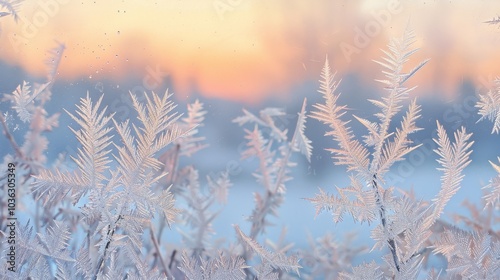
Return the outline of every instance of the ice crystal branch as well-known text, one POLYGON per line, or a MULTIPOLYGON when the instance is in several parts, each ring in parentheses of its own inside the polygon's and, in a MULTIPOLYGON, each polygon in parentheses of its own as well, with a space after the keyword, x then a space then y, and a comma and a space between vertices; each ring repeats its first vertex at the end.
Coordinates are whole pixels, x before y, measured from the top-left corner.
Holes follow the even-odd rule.
POLYGON ((52 278, 49 267, 54 265, 57 270, 63 270, 66 264, 75 262, 68 247, 71 235, 67 226, 63 221, 53 221, 52 225, 48 226, 44 232, 39 232, 34 235, 32 226, 28 223, 16 229, 16 259, 17 265, 15 271, 1 269, 0 276, 4 279, 29 279, 36 275, 36 278, 43 278, 48 279, 52 278))
MULTIPOLYGON (((486 205, 493 205, 491 206, 497 205, 500 201, 500 166, 490 161, 490 163, 497 173, 496 177, 492 178, 487 186, 485 186, 485 189, 491 189, 491 192, 485 195, 486 205)), ((496 160, 500 161, 500 157, 496 160)))
POLYGON ((25 123, 31 120, 33 114, 35 110, 34 101, 47 86, 49 84, 44 84, 32 91, 31 86, 25 80, 21 86, 20 84, 12 94, 11 100, 14 104, 12 108, 16 110, 19 118, 25 123))
MULTIPOLYGON (((133 94, 132 100, 142 126, 132 125, 133 134, 128 122, 118 124, 113 119, 113 114, 106 116, 105 109, 99 109, 103 97, 94 105, 89 96, 82 98, 76 114, 67 113, 82 128, 78 130, 71 128, 82 148, 78 148, 78 155, 72 158, 79 170, 73 172, 53 171, 44 171, 35 177, 33 192, 47 204, 54 204, 69 196, 75 204, 88 195, 90 201, 84 205, 82 212, 89 227, 96 230, 90 236, 96 240, 95 246, 99 248, 99 255, 92 260, 95 266, 92 272, 88 272, 94 279, 104 275, 103 269, 108 261, 108 256, 113 255, 119 248, 134 247, 137 251, 141 246, 141 234, 155 214, 162 214, 167 224, 171 224, 178 212, 174 205, 175 201, 169 189, 156 190, 155 186, 165 173, 157 174, 163 164, 156 158, 156 154, 185 133, 175 125, 180 115, 174 112, 175 105, 168 99, 171 95, 167 93, 162 97, 154 93, 150 96, 146 95, 146 104, 140 103, 133 94), (115 169, 109 170, 109 165, 112 161, 108 156, 111 152, 109 148, 111 144, 115 145, 119 155, 113 155, 118 165, 115 169), (112 139, 112 128, 107 125, 113 120, 116 131, 121 138, 123 146, 116 144, 112 139)), ((140 262, 135 261, 136 271, 141 272, 140 262)), ((90 251, 90 242, 87 247, 90 251)))
POLYGON ((55 203, 67 195, 71 196, 73 203, 78 202, 81 197, 91 190, 97 190, 103 187, 105 176, 104 172, 106 171, 110 162, 108 155, 110 151, 108 148, 112 142, 110 134, 111 128, 107 126, 113 115, 105 116, 106 107, 101 112, 97 112, 102 101, 102 97, 93 105, 88 94, 87 97, 81 99, 81 105, 77 105, 77 117, 68 112, 69 116, 81 127, 80 131, 70 128, 83 147, 78 149, 78 156, 72 158, 78 167, 79 173, 69 173, 65 174, 57 170, 55 172, 51 171, 43 170, 40 175, 34 176, 37 180, 33 187, 33 192, 37 194, 37 199, 42 199, 45 204, 55 203))
MULTIPOLYGON (((278 127, 273 118, 278 117, 283 117, 285 114, 282 109, 274 108, 268 108, 261 111, 260 118, 245 110, 244 115, 233 120, 233 122, 243 125, 250 123, 254 123, 254 130, 245 129, 248 148, 242 154, 242 158, 256 157, 259 161, 259 166, 258 171, 253 174, 259 183, 264 186, 265 190, 264 196, 258 193, 254 193, 255 201, 255 207, 249 219, 252 223, 249 236, 249 240, 255 240, 260 234, 265 232, 266 227, 270 224, 268 215, 278 216, 278 208, 282 204, 286 190, 285 183, 291 179, 290 172, 290 168, 296 165, 291 161, 291 157, 294 152, 305 154, 307 160, 310 161, 312 150, 311 141, 305 136, 306 112, 306 100, 304 100, 301 110, 298 115, 298 118, 292 138, 288 140, 287 129, 278 127), (264 134, 263 129, 268 130, 268 136, 264 134)), ((264 263, 255 269, 259 278, 266 279, 266 277, 273 277, 276 273, 264 263)), ((244 245, 243 258, 246 261, 250 260, 254 251, 244 245)), ((247 269, 247 279, 252 279, 254 273, 247 269)))
POLYGON ((346 165, 349 171, 355 171, 359 174, 366 177, 368 176, 368 166, 369 162, 367 149, 356 140, 352 131, 348 125, 348 121, 344 121, 340 118, 345 114, 346 106, 336 104, 340 94, 335 94, 340 81, 334 81, 335 75, 331 74, 330 66, 327 58, 321 74, 320 87, 319 92, 324 96, 325 104, 316 104, 313 106, 316 110, 311 113, 311 117, 320 121, 329 126, 331 130, 324 135, 327 136, 333 136, 335 142, 339 144, 339 149, 330 149, 329 151, 334 155, 333 157, 338 165, 346 165))
POLYGON ((492 133, 500 133, 500 78, 497 78, 495 82, 497 87, 489 90, 486 94, 480 94, 479 97, 480 99, 476 105, 477 108, 479 108, 479 113, 481 116, 480 120, 487 119, 493 122, 492 133))
MULTIPOLYGON (((486 94, 480 94, 480 99, 476 105, 477 108, 479 108, 479 113, 481 116, 480 120, 487 119, 493 122, 493 127, 491 133, 500 133, 500 77, 495 80, 496 87, 494 89, 490 89, 486 94)), ((496 177, 491 179, 489 183, 484 189, 491 189, 491 192, 485 195, 486 206, 491 205, 497 205, 500 200, 500 166, 490 161, 490 163, 497 173, 498 173, 496 177)), ((498 160, 500 161, 500 157, 498 160)))
POLYGON ((433 140, 438 144, 438 149, 434 151, 439 155, 438 163, 443 167, 437 169, 444 172, 441 178, 441 189, 437 197, 435 198, 432 213, 424 220, 424 227, 430 228, 439 217, 443 211, 445 206, 451 198, 458 190, 460 187, 460 183, 464 177, 462 173, 464 169, 471 161, 469 157, 472 152, 471 147, 475 141, 469 141, 472 134, 467 134, 464 127, 454 134, 455 142, 451 143, 443 127, 437 121, 437 126, 438 138, 433 140))
POLYGON ((210 243, 210 238, 214 233, 212 225, 213 220, 217 217, 220 211, 214 212, 211 209, 215 201, 226 202, 219 195, 219 200, 217 193, 221 193, 227 192, 227 188, 231 185, 227 174, 221 174, 219 178, 215 180, 207 178, 209 183, 209 194, 203 191, 200 185, 198 175, 198 171, 192 167, 188 167, 189 174, 186 183, 182 185, 183 192, 179 193, 187 203, 187 208, 182 214, 182 218, 191 229, 189 232, 180 231, 183 237, 184 242, 192 251, 192 256, 196 259, 200 260, 205 252, 209 252, 213 249, 210 243))
POLYGON ((286 255, 278 253, 274 253, 269 251, 260 245, 250 237, 245 235, 236 224, 234 227, 238 237, 245 246, 257 254, 262 260, 264 265, 268 265, 275 269, 280 269, 286 271, 292 271, 299 275, 299 270, 301 267, 298 262, 298 260, 295 256, 287 257, 286 255))
POLYGON ((330 211, 333 217, 333 221, 336 223, 343 221, 343 214, 347 213, 351 215, 355 221, 372 223, 377 217, 374 210, 376 207, 374 191, 371 189, 364 189, 363 185, 356 177, 352 176, 350 177, 351 183, 350 187, 343 188, 336 188, 340 195, 337 197, 333 195, 330 195, 321 189, 316 196, 307 200, 311 201, 316 206, 316 215, 319 215, 323 211, 330 211))
MULTIPOLYGON (((403 66, 417 50, 410 47, 414 42, 414 36, 412 30, 406 30, 402 38, 392 40, 388 46, 389 51, 383 51, 385 55, 382 61, 375 61, 384 68, 385 80, 378 80, 390 94, 380 100, 369 100, 382 111, 376 114, 379 122, 372 122, 362 118, 356 117, 368 130, 369 134, 365 137, 365 144, 373 147, 373 153, 369 157, 370 151, 358 141, 348 126, 348 122, 341 119, 345 114, 345 105, 337 105, 339 94, 335 93, 339 82, 335 82, 327 59, 322 71, 319 92, 324 96, 325 104, 316 104, 312 117, 329 126, 331 130, 325 134, 333 136, 334 141, 338 143, 339 149, 330 149, 337 164, 347 166, 348 171, 355 171, 358 180, 366 181, 371 189, 373 199, 368 200, 361 198, 369 193, 363 193, 362 186, 346 189, 355 194, 356 201, 351 202, 344 191, 340 191, 340 199, 329 195, 322 191, 318 196, 310 200, 316 205, 317 213, 323 210, 332 210, 335 221, 340 221, 343 212, 349 212, 356 221, 371 221, 375 214, 380 219, 383 236, 391 253, 395 271, 400 272, 401 265, 396 242, 390 230, 387 199, 383 197, 384 191, 384 175, 395 162, 403 160, 405 155, 417 148, 407 136, 419 130, 415 122, 419 118, 420 108, 413 100, 398 129, 394 132, 389 131, 390 125, 396 115, 403 107, 402 103, 407 99, 408 95, 414 88, 406 88, 405 83, 427 63, 426 59, 408 72, 403 72, 403 66)), ((352 179, 353 186, 360 186, 356 179, 352 179)))
POLYGON ((252 225, 250 237, 255 238, 262 232, 268 224, 266 216, 269 214, 277 215, 277 208, 281 205, 286 188, 284 184, 292 178, 289 175, 289 168, 295 165, 290 159, 293 152, 301 152, 309 161, 312 151, 311 141, 305 136, 304 132, 306 120, 306 100, 304 100, 303 105, 299 114, 294 133, 290 141, 287 141, 287 129, 279 129, 271 117, 284 116, 282 110, 274 108, 262 110, 260 118, 244 110, 245 115, 237 118, 233 122, 243 125, 247 123, 255 123, 254 130, 245 130, 248 148, 242 153, 242 158, 257 157, 259 160, 259 169, 254 175, 259 183, 265 187, 266 192, 263 198, 260 194, 255 194, 256 207, 251 217, 252 225), (270 139, 265 137, 258 125, 260 125, 270 129, 270 139), (273 148, 274 140, 281 143, 276 152, 273 148))
MULTIPOLYGON (((374 61, 386 69, 383 72, 387 78, 383 80, 376 80, 384 85, 389 94, 387 97, 382 97, 382 101, 371 100, 372 103, 381 109, 381 113, 376 114, 380 121, 378 125, 379 129, 374 138, 379 140, 376 142, 372 160, 370 166, 370 170, 371 174, 376 174, 381 178, 381 171, 380 167, 383 162, 382 157, 384 150, 384 145, 389 145, 385 140, 390 136, 389 129, 390 124, 394 116, 400 111, 402 107, 401 103, 408 97, 408 95, 415 87, 409 88, 405 87, 405 83, 421 69, 429 60, 425 60, 421 62, 409 72, 403 72, 403 66, 418 49, 411 48, 416 39, 412 30, 406 29, 401 39, 392 39, 388 46, 389 51, 383 51, 386 56, 383 57, 383 61, 374 61)), ((414 125, 414 121, 418 116, 419 109, 413 103, 402 125, 402 131, 398 131, 400 137, 396 136, 396 140, 401 141, 406 139, 402 137, 418 130, 414 125)), ((407 149, 403 154, 394 152, 397 156, 386 158, 390 165, 393 161, 400 160, 403 155, 411 151, 411 149, 407 149)), ((397 145, 391 150, 397 150, 397 145)))
POLYGON ((188 105, 187 110, 188 108, 187 116, 181 120, 183 121, 179 125, 184 131, 188 131, 183 135, 185 136, 174 142, 180 146, 180 156, 190 156, 199 151, 207 147, 208 145, 204 143, 205 137, 197 135, 199 132, 198 128, 202 126, 207 112, 203 110, 203 105, 198 99, 193 103, 188 105))

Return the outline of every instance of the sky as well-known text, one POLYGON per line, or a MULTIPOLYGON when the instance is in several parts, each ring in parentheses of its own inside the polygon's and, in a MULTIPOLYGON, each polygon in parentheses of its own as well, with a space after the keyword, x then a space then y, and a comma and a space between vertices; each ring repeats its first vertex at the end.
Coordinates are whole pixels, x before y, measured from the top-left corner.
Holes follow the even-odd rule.
POLYGON ((59 0, 26 0, 19 6, 17 23, 13 17, 0 17, 0 61, 23 69, 34 75, 45 75, 47 51, 61 42, 67 45, 57 78, 70 81, 79 79, 112 80, 118 84, 132 78, 144 78, 153 87, 169 77, 176 93, 188 96, 193 90, 209 97, 257 103, 269 97, 288 98, 287 93, 304 82, 318 79, 321 68, 327 55, 332 66, 341 76, 350 73, 357 73, 367 85, 376 85, 372 80, 382 77, 379 66, 372 61, 380 57, 389 39, 401 35, 408 24, 415 32, 418 46, 422 49, 414 58, 413 65, 426 58, 432 59, 412 81, 419 86, 421 94, 439 93, 445 98, 453 97, 460 83, 466 79, 478 83, 484 83, 499 73, 498 63, 500 59, 500 28, 483 22, 500 15, 500 1, 494 0, 461 1, 421 0, 330 0, 303 1, 297 0, 255 1, 247 0, 89 1, 59 0))

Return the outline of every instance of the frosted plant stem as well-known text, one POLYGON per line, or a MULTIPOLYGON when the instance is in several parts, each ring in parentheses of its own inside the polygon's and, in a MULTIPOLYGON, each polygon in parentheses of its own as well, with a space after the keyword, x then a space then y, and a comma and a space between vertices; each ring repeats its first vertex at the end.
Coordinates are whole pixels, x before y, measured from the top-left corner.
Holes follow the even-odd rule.
POLYGON ((424 248, 419 251, 414 253, 405 261, 403 261, 403 263, 407 263, 415 257, 420 256, 418 255, 423 255, 428 249, 426 248, 424 248))
POLYGON ((257 212, 255 216, 257 216, 259 221, 257 224, 254 219, 254 221, 252 224, 251 231, 249 237, 255 240, 259 234, 262 230, 262 226, 264 223, 265 218, 268 212, 271 205, 271 202, 273 198, 274 194, 273 194, 269 191, 267 191, 264 200, 264 206, 258 210, 261 210, 257 212))
POLYGON ((107 252, 111 244, 112 238, 116 230, 116 225, 122 217, 123 216, 119 215, 115 223, 115 225, 112 230, 111 227, 111 225, 109 225, 107 236, 109 239, 106 244, 103 254, 99 260, 98 263, 95 275, 94 274, 93 280, 97 280, 99 274, 103 266, 105 258, 106 258, 107 252))
POLYGON ((37 200, 36 203, 35 208, 36 206, 35 211, 35 216, 36 214, 35 223, 35 230, 38 232, 40 232, 39 223, 40 225, 40 214, 39 216, 40 207, 39 200, 37 200))
POLYGON ((272 190, 268 189, 266 193, 265 200, 265 205, 259 214, 259 224, 252 223, 250 238, 255 239, 259 234, 262 230, 262 226, 264 225, 264 220, 274 202, 273 201, 277 194, 279 195, 279 189, 285 176, 285 172, 292 152, 293 146, 299 133, 298 128, 296 128, 293 136, 290 142, 288 143, 286 152, 283 159, 283 163, 280 168, 276 180, 276 184, 272 190))
POLYGON ((177 250, 174 249, 172 252, 170 259, 170 261, 168 267, 170 270, 171 271, 173 265, 175 260, 175 255, 176 257, 177 250))
POLYGON ((163 258, 161 254, 161 253, 158 242, 157 241, 152 224, 150 226, 150 236, 155 248, 157 252, 157 256, 159 259, 163 269, 166 277, 168 278, 172 277, 172 274, 169 268, 163 258))
MULTIPOLYGON (((259 217, 259 223, 252 222, 252 225, 250 237, 252 240, 256 240, 257 237, 262 230, 265 218, 271 207, 274 202, 273 201, 278 194, 274 194, 267 190, 264 200, 264 205, 257 214, 259 217)), ((250 251, 244 248, 243 258, 247 264, 251 256, 250 251)), ((245 271, 248 276, 247 279, 252 280, 257 278, 249 268, 245 268, 245 271)))
POLYGON ((164 226, 165 228, 165 223, 163 219, 160 219, 160 222, 157 236, 159 237, 158 242, 157 240, 158 244, 161 244, 161 237, 163 232, 164 226))
MULTIPOLYGON (((381 196, 378 189, 377 178, 375 173, 373 176, 372 182, 372 186, 374 189, 377 207, 379 208, 379 213, 381 221, 381 222, 385 235, 388 236, 387 220, 385 208, 384 204, 383 204, 381 196)), ((388 238, 387 243, 388 241, 389 248, 391 252, 395 266, 398 272, 399 270, 400 272, 399 259, 397 255, 396 246, 395 240, 392 238, 388 238)))
POLYGON ((14 150, 17 157, 22 158, 23 158, 23 155, 20 149, 12 135, 8 129, 5 118, 4 117, 2 112, 0 110, 0 121, 2 125, 4 132, 4 134, 11 144, 14 150))
MULTIPOLYGON (((257 214, 258 218, 258 223, 255 222, 255 219, 253 219, 250 235, 251 240, 256 240, 257 236, 262 232, 265 219, 271 208, 274 204, 277 196, 281 195, 278 191, 284 177, 285 173, 285 169, 288 163, 296 136, 297 133, 295 133, 291 141, 288 145, 286 153, 284 157, 284 163, 281 167, 278 173, 276 184, 274 187, 273 192, 269 190, 266 193, 264 200, 264 207, 260 208, 257 214)), ((245 271, 248 276, 247 279, 255 279, 256 277, 250 269, 246 268, 245 271)), ((250 257, 250 253, 245 249, 244 254, 244 259, 246 263, 250 257)))
MULTIPOLYGON (((252 219, 252 224, 249 237, 253 240, 256 240, 257 236, 263 231, 265 223, 265 218, 276 204, 279 203, 279 198, 283 195, 280 191, 280 187, 286 179, 286 170, 295 145, 299 136, 300 138, 301 129, 299 125, 300 117, 299 117, 292 139, 287 143, 286 150, 283 155, 282 162, 279 168, 274 185, 272 187, 270 178, 266 176, 267 172, 263 172, 264 177, 264 185, 267 191, 263 200, 264 207, 256 208, 257 212, 252 219), (257 219, 254 217, 257 216, 257 219)), ((249 251, 244 247, 243 258, 246 264, 251 256, 249 251)), ((247 275, 247 279, 255 279, 256 277, 252 271, 246 267, 245 271, 247 275)), ((264 171, 266 167, 263 158, 259 157, 260 161, 260 169, 264 171)), ((304 100, 302 111, 303 114, 305 112, 306 100, 304 100)))

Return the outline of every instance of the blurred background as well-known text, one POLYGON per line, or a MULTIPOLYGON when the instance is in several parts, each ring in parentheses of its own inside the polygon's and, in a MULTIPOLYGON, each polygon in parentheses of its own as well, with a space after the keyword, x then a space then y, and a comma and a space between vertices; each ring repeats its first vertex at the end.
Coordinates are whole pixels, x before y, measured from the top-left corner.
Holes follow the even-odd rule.
MULTIPOLYGON (((256 114, 265 107, 283 107, 288 114, 277 122, 292 133, 304 98, 308 100, 308 111, 312 110, 312 105, 322 101, 317 89, 320 71, 327 56, 338 80, 342 79, 339 102, 348 106, 347 121, 352 114, 372 120, 376 109, 367 99, 377 99, 386 94, 375 80, 384 77, 378 64, 371 60, 380 58, 390 38, 401 36, 407 24, 415 31, 417 52, 408 63, 409 69, 425 58, 432 59, 408 84, 417 87, 412 93, 422 107, 422 116, 417 125, 425 129, 411 138, 423 146, 408 156, 408 161, 396 164, 388 175, 388 184, 407 190, 414 189, 418 198, 431 199, 438 193, 440 184, 432 139, 438 119, 450 133, 461 126, 474 133, 474 152, 461 189, 445 209, 447 213, 468 213, 461 205, 465 198, 479 206, 483 188, 495 174, 488 161, 500 156, 500 136, 491 133, 492 123, 480 121, 475 107, 479 93, 488 92, 500 70, 500 26, 486 23, 500 14, 500 2, 495 0, 453 1, 366 0, 362 1, 333 0, 304 1, 294 0, 260 1, 239 0, 177 1, 120 1, 26 0, 19 5, 18 16, 1 16, 0 21, 0 93, 10 94, 23 80, 44 82, 47 70, 48 51, 62 43, 65 47, 52 90, 53 96, 45 109, 50 113, 61 112, 60 125, 48 136, 50 143, 47 151, 48 165, 61 153, 75 156, 78 145, 67 127, 73 125, 63 110, 74 111, 76 102, 88 92, 94 99, 104 94, 104 102, 119 122, 135 117, 128 92, 140 95, 145 91, 172 92, 181 112, 185 112, 187 104, 199 98, 207 112, 205 125, 199 129, 209 145, 188 163, 200 169, 201 175, 228 170, 233 183, 228 204, 214 223, 218 238, 235 239, 232 224, 240 224, 245 231, 250 225, 245 219, 253 209, 253 192, 264 192, 251 175, 256 167, 256 160, 240 160, 240 153, 245 142, 243 129, 231 121, 246 109, 256 114)), ((355 231, 362 243, 370 247, 369 226, 354 225, 349 217, 336 226, 325 213, 316 218, 313 205, 302 198, 313 197, 319 187, 334 193, 334 186, 343 187, 349 183, 346 168, 334 166, 327 148, 335 146, 329 137, 323 137, 327 127, 309 118, 306 131, 314 146, 311 163, 300 157, 294 158, 299 164, 293 171, 285 202, 267 238, 276 240, 283 225, 288 227, 287 239, 300 248, 306 246, 307 233, 317 237, 331 231, 340 241, 346 233, 355 231)), ((7 120, 13 134, 20 143, 28 126, 14 117, 7 120)), ((0 140, 0 157, 13 152, 4 136, 0 140)), ((352 122, 354 133, 360 137, 366 132, 357 122, 352 122)), ((0 111, 15 115, 8 102, 1 102, 0 111)), ((174 231, 169 241, 178 242, 181 236, 174 231)))

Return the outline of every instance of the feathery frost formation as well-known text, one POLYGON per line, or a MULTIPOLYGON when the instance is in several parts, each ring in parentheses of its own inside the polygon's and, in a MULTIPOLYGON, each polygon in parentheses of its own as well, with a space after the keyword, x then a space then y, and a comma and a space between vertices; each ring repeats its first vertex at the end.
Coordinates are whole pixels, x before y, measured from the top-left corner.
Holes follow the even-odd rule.
MULTIPOLYGON (((206 177, 197 167, 199 152, 208 147, 202 132, 207 111, 199 100, 188 104, 184 117, 178 113, 170 93, 158 94, 130 95, 135 117, 119 123, 104 104, 104 95, 92 99, 89 93, 67 114, 72 121, 70 129, 78 144, 77 151, 67 159, 63 154, 49 167, 46 156, 51 131, 58 126, 59 114, 50 115, 45 111, 65 48, 62 43, 48 53, 46 82, 40 84, 24 82, 1 99, 11 106, 8 112, 0 114, 1 129, 10 146, 1 166, 16 166, 16 178, 17 210, 30 218, 29 222, 18 225, 14 231, 10 231, 8 224, 10 190, 6 188, 11 176, 0 174, 0 250, 5 253, 10 249, 9 236, 16 235, 16 270, 8 270, 7 254, 1 254, 0 279, 191 279, 195 280, 358 279, 420 279, 427 274, 427 279, 500 279, 500 233, 498 229, 500 193, 500 163, 490 163, 498 174, 485 187, 484 203, 480 207, 466 202, 470 215, 455 215, 456 225, 442 218, 447 204, 460 189, 465 168, 470 164, 473 143, 471 134, 464 127, 452 132, 436 121, 435 151, 442 179, 434 185, 439 190, 432 201, 418 200, 413 193, 388 184, 387 174, 395 164, 420 147, 412 141, 422 110, 410 93, 416 88, 408 85, 411 79, 428 61, 422 61, 407 72, 406 65, 417 50, 412 47, 416 37, 408 29, 401 38, 391 40, 381 59, 374 62, 382 67, 383 78, 377 79, 386 94, 378 100, 368 100, 378 109, 374 117, 347 115, 347 106, 339 102, 338 84, 327 58, 321 73, 319 92, 324 100, 308 115, 305 99, 293 125, 289 125, 287 112, 280 108, 265 108, 257 114, 243 109, 243 114, 233 120, 244 132, 245 147, 241 154, 242 159, 254 160, 257 166, 252 175, 261 190, 254 193, 254 209, 247 215, 247 222, 231 227, 232 243, 218 239, 213 224, 231 196, 233 184, 230 170, 212 170, 206 177), (287 239, 285 226, 278 241, 265 239, 267 232, 277 220, 295 169, 301 166, 294 162, 302 155, 308 163, 314 159, 312 141, 307 137, 306 122, 309 116, 328 126, 325 135, 333 140, 335 146, 329 150, 335 164, 346 167, 350 181, 348 186, 336 188, 336 195, 322 189, 309 200, 315 206, 317 215, 324 211, 331 212, 334 222, 339 223, 348 215, 356 222, 373 225, 370 235, 373 241, 371 250, 384 250, 382 261, 373 260, 351 267, 353 260, 370 249, 354 244, 354 234, 341 239, 330 233, 308 238, 309 248, 296 248, 287 239), (365 135, 356 135, 349 125, 351 120, 359 121, 367 131, 365 135), (14 122, 25 127, 24 138, 15 136, 14 122), (183 239, 179 244, 169 243, 171 236, 177 234, 183 239), (431 258, 441 258, 443 265, 431 258), (166 231, 174 226, 177 231, 166 231)), ((500 132, 500 81, 497 87, 481 95, 477 106, 481 118, 493 122, 492 134, 500 132)), ((20 1, 0 1, 0 17, 11 15, 17 20, 20 1)))
MULTIPOLYGON (((446 255, 450 265, 447 270, 448 275, 460 276, 469 279, 486 279, 499 276, 499 259, 497 254, 498 238, 493 242, 489 233, 467 233, 469 240, 483 246, 481 256, 472 251, 467 258, 460 255, 451 256, 454 251, 444 244, 457 237, 457 231, 453 228, 446 227, 441 238, 435 238, 435 223, 441 224, 440 217, 447 203, 459 189, 465 167, 469 164, 472 144, 471 134, 466 133, 465 127, 454 133, 453 141, 449 139, 444 127, 437 122, 437 136, 434 140, 438 146, 435 151, 439 157, 438 162, 441 166, 438 170, 442 172, 441 189, 431 204, 417 200, 407 194, 395 195, 393 186, 386 186, 384 176, 395 162, 403 161, 407 155, 419 147, 410 140, 410 135, 420 129, 416 124, 420 116, 420 108, 415 99, 411 99, 399 126, 394 131, 390 131, 391 124, 402 109, 411 92, 416 87, 407 87, 406 83, 427 63, 426 59, 408 72, 404 72, 404 65, 417 50, 410 47, 414 41, 413 33, 407 30, 403 36, 390 42, 382 60, 375 62, 382 66, 385 79, 378 80, 389 94, 378 100, 368 100, 381 110, 375 114, 376 122, 353 115, 367 130, 368 134, 363 136, 363 142, 359 141, 349 126, 349 121, 345 120, 346 106, 338 103, 339 94, 337 90, 340 81, 335 81, 327 59, 322 71, 319 92, 324 96, 324 103, 313 105, 316 109, 311 116, 329 126, 329 130, 324 136, 331 136, 339 147, 329 149, 336 165, 345 165, 349 171, 354 173, 350 176, 351 186, 337 189, 339 196, 331 195, 322 190, 315 197, 308 199, 315 205, 317 214, 325 210, 331 212, 335 223, 342 221, 344 213, 351 215, 355 221, 372 223, 377 220, 379 224, 372 230, 371 236, 375 243, 372 249, 387 248, 389 252, 384 258, 387 267, 383 268, 378 264, 373 262, 352 268, 352 273, 342 272, 338 275, 343 279, 416 279, 420 273, 431 249, 436 254, 446 255), (472 272, 472 267, 477 270, 472 272)), ((481 98, 479 105, 481 114, 486 118, 498 120, 498 103, 496 94, 491 92, 481 98)), ((486 196, 488 204, 497 199, 496 195, 490 194, 486 196)), ((490 186, 498 191, 498 184, 491 182, 490 186)))

